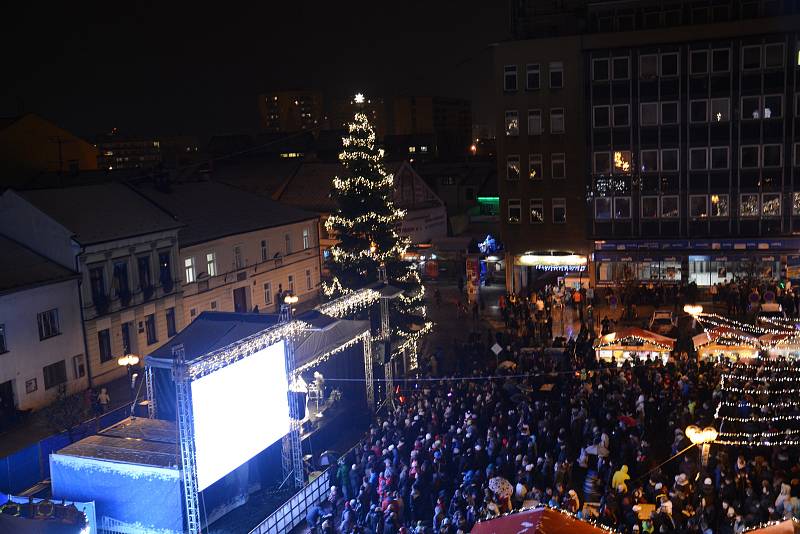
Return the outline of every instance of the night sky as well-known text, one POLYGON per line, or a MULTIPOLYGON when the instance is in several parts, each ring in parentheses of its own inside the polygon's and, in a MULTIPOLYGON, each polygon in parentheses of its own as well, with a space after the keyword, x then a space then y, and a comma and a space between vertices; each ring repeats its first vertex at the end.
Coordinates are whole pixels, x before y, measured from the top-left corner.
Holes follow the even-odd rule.
POLYGON ((371 1, 287 2, 279 6, 274 1, 193 3, 93 2, 25 3, 0 33, 4 54, 5 83, 0 84, 0 116, 16 116, 20 111, 36 112, 89 139, 116 126, 121 132, 139 135, 211 134, 257 130, 258 122, 256 95, 260 92, 275 89, 310 88, 346 95, 361 91, 368 95, 419 94, 468 97, 473 101, 474 122, 489 123, 489 44, 506 39, 506 2, 415 0, 391 3, 371 1))

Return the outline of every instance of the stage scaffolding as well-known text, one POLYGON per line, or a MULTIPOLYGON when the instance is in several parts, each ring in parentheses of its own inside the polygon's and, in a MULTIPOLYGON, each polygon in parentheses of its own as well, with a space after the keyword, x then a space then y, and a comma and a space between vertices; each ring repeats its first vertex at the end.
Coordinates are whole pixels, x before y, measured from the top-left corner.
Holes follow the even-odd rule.
POLYGON ((173 347, 174 371, 174 379, 176 387, 177 409, 177 422, 179 434, 181 465, 181 472, 184 494, 187 530, 188 534, 200 534, 201 525, 199 511, 199 495, 197 473, 194 427, 191 390, 191 383, 185 359, 185 352, 182 344, 173 347))

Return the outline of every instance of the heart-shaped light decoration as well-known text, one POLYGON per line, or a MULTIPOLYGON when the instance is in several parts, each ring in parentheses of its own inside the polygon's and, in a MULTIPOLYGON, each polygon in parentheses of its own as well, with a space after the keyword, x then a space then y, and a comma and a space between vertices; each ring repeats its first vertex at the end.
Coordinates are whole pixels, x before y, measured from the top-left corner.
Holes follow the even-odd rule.
POLYGON ((686 428, 685 433, 686 437, 695 445, 710 443, 717 439, 718 433, 713 427, 708 427, 701 429, 695 425, 691 425, 686 428))
POLYGON ((688 314, 692 316, 697 316, 703 313, 703 307, 700 305, 696 305, 688 304, 683 307, 683 311, 688 314))

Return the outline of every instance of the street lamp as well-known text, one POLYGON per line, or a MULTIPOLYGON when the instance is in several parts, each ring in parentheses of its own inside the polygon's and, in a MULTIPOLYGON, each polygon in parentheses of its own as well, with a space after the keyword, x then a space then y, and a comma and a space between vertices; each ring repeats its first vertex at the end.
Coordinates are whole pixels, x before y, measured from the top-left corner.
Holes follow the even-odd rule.
POLYGON ((118 365, 126 368, 128 376, 131 396, 131 400, 134 400, 135 381, 138 374, 132 372, 134 366, 138 364, 140 360, 139 356, 132 354, 127 354, 117 358, 118 365))
POLYGON ((697 317, 703 313, 703 306, 695 304, 686 304, 683 308, 684 312, 692 316, 693 321, 692 322, 692 329, 696 328, 697 317))
POLYGON ((711 443, 715 441, 718 435, 717 430, 710 426, 702 429, 695 425, 691 425, 686 428, 685 433, 686 437, 691 441, 693 445, 702 445, 701 460, 703 467, 706 467, 710 450, 711 443))
POLYGON ((281 322, 286 322, 292 319, 293 311, 293 305, 299 301, 298 297, 290 293, 285 296, 283 300, 283 304, 281 305, 280 318, 281 322))

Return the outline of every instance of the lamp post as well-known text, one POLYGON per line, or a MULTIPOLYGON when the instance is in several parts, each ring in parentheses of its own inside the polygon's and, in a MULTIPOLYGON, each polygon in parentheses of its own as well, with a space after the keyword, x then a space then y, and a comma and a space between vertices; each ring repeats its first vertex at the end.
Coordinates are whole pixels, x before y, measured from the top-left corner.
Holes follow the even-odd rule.
POLYGON ((291 321, 293 314, 293 305, 299 301, 298 297, 292 294, 288 294, 283 298, 283 303, 281 307, 280 320, 286 322, 291 321))
POLYGON ((694 329, 696 325, 697 317, 703 313, 703 306, 694 304, 686 304, 683 308, 684 312, 692 316, 693 321, 692 324, 692 329, 694 329))
POLYGON ((137 365, 140 360, 139 356, 132 354, 127 354, 117 358, 118 365, 126 367, 130 389, 131 401, 134 401, 135 380, 139 373, 133 373, 133 367, 137 365))
POLYGON ((691 425, 686 428, 685 433, 686 437, 691 441, 693 445, 702 446, 701 451, 701 462, 703 467, 707 466, 711 443, 715 441, 718 435, 717 430, 710 426, 702 429, 695 425, 691 425))

